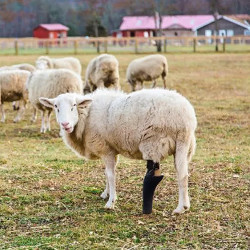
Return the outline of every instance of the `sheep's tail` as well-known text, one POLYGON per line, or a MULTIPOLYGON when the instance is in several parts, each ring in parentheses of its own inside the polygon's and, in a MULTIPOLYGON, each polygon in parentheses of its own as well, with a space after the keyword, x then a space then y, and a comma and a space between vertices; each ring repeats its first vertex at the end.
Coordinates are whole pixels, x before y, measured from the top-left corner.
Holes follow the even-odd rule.
POLYGON ((196 139, 194 134, 192 134, 189 148, 188 155, 188 162, 190 162, 192 158, 193 154, 194 155, 196 147, 196 139))

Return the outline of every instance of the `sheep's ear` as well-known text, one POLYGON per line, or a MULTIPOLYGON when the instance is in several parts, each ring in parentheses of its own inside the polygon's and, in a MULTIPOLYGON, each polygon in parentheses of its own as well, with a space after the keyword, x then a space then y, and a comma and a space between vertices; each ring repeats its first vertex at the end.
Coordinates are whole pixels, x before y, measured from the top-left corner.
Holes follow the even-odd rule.
POLYGON ((54 106, 55 99, 51 99, 42 97, 39 98, 40 103, 47 107, 51 108, 55 107, 54 106))
POLYGON ((85 108, 89 106, 92 102, 92 100, 91 99, 87 99, 83 97, 80 97, 76 99, 76 104, 77 102, 78 107, 83 108, 85 108))

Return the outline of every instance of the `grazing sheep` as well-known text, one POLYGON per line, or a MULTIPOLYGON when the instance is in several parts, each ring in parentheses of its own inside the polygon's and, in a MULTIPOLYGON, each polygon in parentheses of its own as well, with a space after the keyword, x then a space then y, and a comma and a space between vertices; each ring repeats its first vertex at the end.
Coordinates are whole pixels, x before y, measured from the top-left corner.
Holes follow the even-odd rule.
POLYGON ((51 58, 47 56, 40 56, 36 61, 36 65, 37 69, 42 69, 40 70, 49 69, 58 69, 62 68, 71 70, 76 73, 80 75, 81 75, 82 67, 80 61, 76 58, 72 57, 56 58, 51 58))
POLYGON ((14 120, 14 122, 18 122, 21 118, 24 112, 26 103, 28 99, 28 94, 25 87, 25 84, 27 80, 31 73, 25 70, 9 70, 5 71, 0 71, 0 107, 2 115, 1 122, 5 122, 5 115, 4 108, 3 106, 4 102, 11 102, 15 101, 20 100, 23 102, 21 109, 19 109, 18 113, 14 120))
POLYGON ((163 84, 165 89, 166 87, 166 76, 168 73, 168 67, 167 60, 165 56, 159 55, 150 55, 148 56, 144 56, 146 57, 136 59, 130 62, 127 69, 126 76, 128 82, 131 86, 133 91, 141 89, 143 86, 143 81, 153 81, 152 87, 155 87, 156 83, 156 79, 161 76, 163 80, 163 84))
POLYGON ((50 70, 38 70, 34 72, 28 80, 26 84, 26 88, 28 89, 29 95, 29 99, 34 108, 34 113, 32 119, 33 123, 36 119, 36 109, 40 110, 42 114, 42 119, 41 132, 45 133, 47 129, 50 130, 50 117, 52 109, 44 106, 39 102, 39 98, 44 96, 49 98, 53 98, 63 93, 71 92, 78 93, 82 93, 83 89, 82 88, 82 81, 79 75, 67 69, 52 69, 50 70), (47 120, 46 122, 45 114, 46 110, 48 112, 47 116, 47 120))
POLYGON ((115 89, 120 89, 119 80, 119 64, 117 60, 113 55, 103 54, 99 56, 92 59, 89 63, 86 70, 85 77, 84 94, 89 93, 94 91, 95 89, 99 88, 108 87, 106 88, 112 87, 115 89))
MULTIPOLYGON (((33 65, 26 63, 21 63, 23 64, 19 64, 8 66, 6 66, 0 67, 0 71, 13 70, 17 70, 17 69, 21 70, 25 70, 31 72, 35 71, 36 69, 33 65)), ((12 103, 13 109, 14 110, 18 110, 19 108, 19 102, 14 102, 12 103)))
POLYGON ((26 63, 21 63, 23 64, 19 64, 7 66, 0 67, 0 71, 13 70, 17 70, 17 69, 21 70, 25 70, 31 72, 35 71, 36 69, 33 65, 26 63))
POLYGON ((179 190, 179 204, 173 213, 181 213, 189 209, 190 205, 188 193, 188 164, 195 150, 195 131, 197 124, 195 113, 193 108, 187 99, 176 92, 162 89, 157 89, 143 90, 127 94, 117 91, 113 91, 101 89, 91 94, 84 96, 73 94, 64 94, 52 99, 44 98, 40 98, 40 102, 47 107, 55 109, 57 120, 61 127, 62 135, 64 142, 76 153, 89 159, 101 159, 105 162, 106 169, 107 185, 101 197, 105 199, 109 193, 109 199, 105 208, 113 208, 116 199, 115 176, 115 170, 118 154, 134 159, 142 159, 147 161, 148 172, 146 177, 150 179, 149 183, 159 182, 163 176, 157 176, 156 171, 159 166, 160 161, 164 159, 169 155, 174 155, 175 161, 175 167, 177 171, 179 190))

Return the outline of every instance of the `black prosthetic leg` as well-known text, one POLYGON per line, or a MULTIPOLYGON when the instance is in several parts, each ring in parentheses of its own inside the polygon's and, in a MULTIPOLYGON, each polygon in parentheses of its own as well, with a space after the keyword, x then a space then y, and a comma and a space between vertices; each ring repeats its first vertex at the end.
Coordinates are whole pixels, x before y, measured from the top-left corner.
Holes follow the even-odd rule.
POLYGON ((143 214, 148 214, 152 213, 152 208, 154 192, 157 186, 163 178, 163 175, 157 176, 153 175, 155 174, 155 170, 158 170, 159 168, 159 163, 156 163, 151 160, 148 160, 147 163, 147 169, 148 169, 144 179, 143 186, 143 214))

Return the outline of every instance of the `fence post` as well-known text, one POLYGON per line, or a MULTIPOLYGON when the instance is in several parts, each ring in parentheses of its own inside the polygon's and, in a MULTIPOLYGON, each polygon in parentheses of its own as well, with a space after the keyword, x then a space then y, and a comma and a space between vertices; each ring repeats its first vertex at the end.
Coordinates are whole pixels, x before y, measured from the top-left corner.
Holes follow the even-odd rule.
POLYGON ((104 42, 104 45, 105 53, 109 52, 108 51, 108 43, 107 38, 104 42))
POLYGON ((164 39, 164 53, 168 52, 167 51, 167 39, 164 39))
POLYGON ((196 49, 197 41, 195 37, 193 40, 193 52, 196 52, 196 49))
POLYGON ((138 54, 138 41, 135 37, 135 53, 138 54))
POLYGON ((99 41, 95 41, 95 45, 97 50, 97 53, 100 53, 100 45, 99 41))
POLYGON ((227 51, 226 50, 226 40, 227 39, 223 38, 223 52, 227 51))
POLYGON ((46 41, 45 44, 46 50, 46 54, 49 54, 49 41, 46 41))
POLYGON ((18 41, 16 40, 14 44, 15 46, 15 55, 18 55, 19 54, 18 41))
POLYGON ((77 53, 78 43, 75 39, 74 44, 74 53, 76 56, 77 53))

